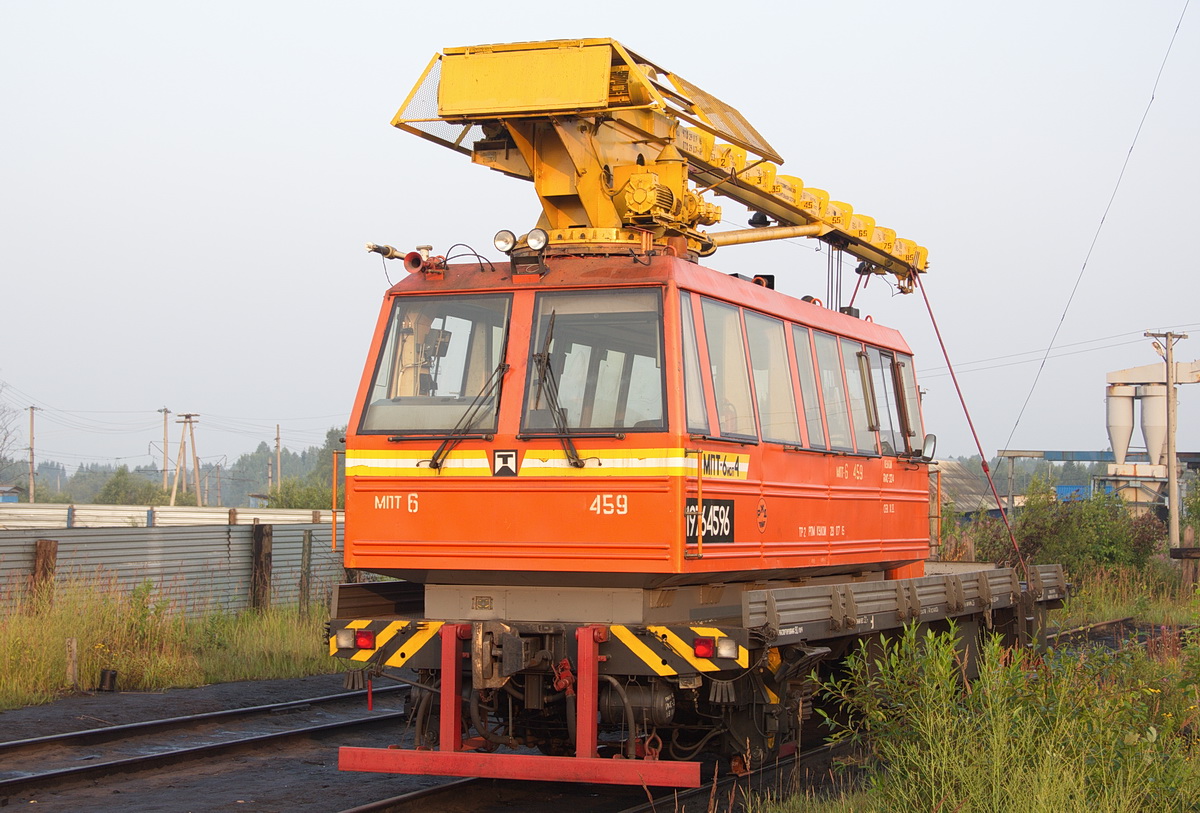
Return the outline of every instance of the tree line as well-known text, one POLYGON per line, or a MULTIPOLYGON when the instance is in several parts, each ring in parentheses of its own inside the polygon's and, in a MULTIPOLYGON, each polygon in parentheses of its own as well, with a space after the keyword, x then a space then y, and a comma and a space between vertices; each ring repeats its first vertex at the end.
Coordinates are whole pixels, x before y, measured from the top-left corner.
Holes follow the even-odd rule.
MULTIPOLYGON (((181 478, 175 493, 174 505, 194 506, 202 502, 208 506, 328 509, 332 502, 333 453, 343 451, 344 426, 327 430, 325 443, 296 452, 283 447, 279 454, 280 473, 274 473, 276 457, 275 449, 264 440, 254 451, 240 455, 232 465, 224 466, 202 461, 197 475, 189 470, 186 484, 181 478), (195 480, 200 482, 201 501, 196 495, 195 480)), ((58 461, 40 461, 35 470, 37 503, 136 505, 157 506, 170 504, 174 472, 168 471, 165 489, 162 469, 156 465, 81 464, 72 471, 58 461)), ((12 454, 12 449, 0 446, 0 484, 15 485, 21 489, 20 501, 29 502, 28 462, 12 454)), ((344 458, 338 454, 339 496, 344 475, 344 458)))

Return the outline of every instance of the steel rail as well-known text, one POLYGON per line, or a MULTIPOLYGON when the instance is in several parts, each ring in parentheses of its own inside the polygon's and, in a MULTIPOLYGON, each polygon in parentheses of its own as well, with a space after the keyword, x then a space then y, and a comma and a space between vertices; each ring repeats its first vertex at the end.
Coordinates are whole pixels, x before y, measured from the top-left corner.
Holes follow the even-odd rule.
MULTIPOLYGON (((727 792, 735 786, 758 785, 777 780, 783 772, 827 758, 845 747, 840 745, 823 745, 780 760, 744 776, 730 775, 715 781, 695 789, 673 790, 656 795, 653 799, 628 806, 627 802, 592 800, 582 809, 630 813, 659 813, 663 810, 683 810, 683 802, 703 799, 706 810, 708 798, 715 793, 727 792)), ((450 795, 457 809, 469 809, 471 794, 482 794, 494 800, 496 793, 495 779, 465 778, 345 809, 339 813, 401 813, 408 810, 429 810, 437 798, 450 795)), ((509 793, 520 794, 528 793, 535 810, 538 800, 545 801, 547 782, 504 780, 509 793)), ((604 785, 604 790, 616 795, 624 791, 644 799, 645 787, 604 785)), ((597 786, 585 784, 573 785, 582 794, 592 795, 597 791, 597 786)), ((555 793, 564 793, 565 783, 554 783, 555 793)), ((554 804, 559 810, 562 804, 560 800, 554 804)), ((506 804, 511 806, 513 799, 506 799, 506 804)))
POLYGON ((1063 639, 1068 640, 1078 637, 1086 637, 1095 630, 1132 623, 1135 617, 1130 616, 1098 622, 1052 633, 1048 633, 1046 637, 1048 642, 1052 641, 1056 644, 1063 639))
MULTIPOLYGON (((133 733, 143 733, 158 729, 189 726, 200 722, 281 711, 324 703, 330 703, 367 696, 367 692, 363 690, 270 704, 209 712, 186 716, 167 718, 79 730, 18 740, 0 742, 0 753, 41 745, 65 745, 123 737, 133 733)), ((373 689, 373 693, 378 694, 409 691, 409 686, 386 686, 373 689)))
MULTIPOLYGON (((49 784, 86 778, 98 778, 119 773, 131 772, 237 749, 245 746, 351 727, 370 725, 407 718, 407 711, 378 713, 371 716, 323 723, 285 730, 245 736, 213 743, 161 751, 156 753, 34 773, 0 780, 0 799, 49 784)), ((173 718, 168 721, 150 721, 177 725, 182 721, 201 719, 205 722, 213 718, 209 715, 198 715, 194 718, 173 718)), ((54 744, 52 737, 17 742, 42 744, 48 739, 54 744)), ((295 701, 274 706, 304 705, 305 701, 295 701)), ((100 731, 127 727, 122 726, 93 730, 100 731)), ((272 710, 272 705, 258 708, 272 710)), ((394 687, 398 690, 408 687, 394 687)))
POLYGON ((432 787, 422 789, 367 803, 341 811, 340 813, 382 813, 414 803, 426 801, 430 798, 453 792, 460 793, 466 788, 484 781, 476 778, 462 778, 432 787))
POLYGON ((779 759, 744 775, 729 775, 716 779, 701 787, 682 790, 675 790, 659 795, 643 803, 621 809, 619 813, 656 813, 662 810, 682 810, 684 803, 693 800, 706 800, 716 794, 727 792, 740 785, 759 784, 777 779, 786 771, 791 770, 826 759, 846 748, 843 744, 826 744, 779 759))

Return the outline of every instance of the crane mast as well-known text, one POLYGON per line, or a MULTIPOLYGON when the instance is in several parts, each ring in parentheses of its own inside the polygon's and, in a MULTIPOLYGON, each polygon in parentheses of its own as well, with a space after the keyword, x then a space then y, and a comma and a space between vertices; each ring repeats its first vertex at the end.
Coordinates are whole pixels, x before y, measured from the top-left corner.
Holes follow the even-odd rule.
POLYGON ((449 48, 434 57, 392 121, 393 125, 469 156, 474 163, 533 182, 543 210, 537 226, 548 234, 546 251, 579 254, 668 250, 679 256, 707 256, 723 245, 805 236, 816 238, 861 260, 859 271, 893 275, 902 291, 911 292, 916 274, 927 270, 927 250, 818 188, 806 187, 800 178, 780 173, 781 156, 736 109, 611 39, 585 39, 449 48), (709 192, 731 199, 756 213, 753 222, 761 228, 711 232, 703 229, 721 222, 721 208, 705 198, 709 192))

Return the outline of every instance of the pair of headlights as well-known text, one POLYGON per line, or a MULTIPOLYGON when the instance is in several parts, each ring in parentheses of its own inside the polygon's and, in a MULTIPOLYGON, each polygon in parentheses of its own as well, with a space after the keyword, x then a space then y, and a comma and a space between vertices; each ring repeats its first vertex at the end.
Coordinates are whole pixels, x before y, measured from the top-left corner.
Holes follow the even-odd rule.
MULTIPOLYGON (((512 231, 506 230, 501 230, 494 236, 494 247, 507 255, 515 249, 520 241, 512 231)), ((531 250, 541 252, 548 244, 549 237, 547 232, 539 228, 534 228, 524 236, 523 241, 531 250)))

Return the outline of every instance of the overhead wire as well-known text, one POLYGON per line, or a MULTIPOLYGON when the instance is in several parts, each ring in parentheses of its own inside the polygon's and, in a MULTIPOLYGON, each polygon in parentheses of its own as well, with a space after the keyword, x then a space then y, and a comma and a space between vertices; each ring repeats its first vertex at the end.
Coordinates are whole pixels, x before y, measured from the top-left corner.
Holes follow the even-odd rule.
POLYGON ((1003 448, 1009 448, 1014 436, 1039 382, 1047 360, 1050 356, 1082 280, 1109 213, 1117 196, 1128 165, 1154 101, 1159 83, 1189 5, 1190 0, 1185 0, 1183 9, 1176 24, 1157 74, 1147 103, 1123 162, 1109 199, 1095 231, 1076 279, 1033 381, 1003 448))
MULTIPOLYGON (((1138 330, 1103 336, 1062 344, 1058 348, 1076 347, 1128 336, 1137 336, 1140 341, 1144 336, 1144 331, 1138 330)), ((959 370, 963 367, 995 361, 1001 361, 1044 352, 1040 349, 1005 354, 959 363, 959 370)), ((1200 323, 1192 324, 1164 326, 1163 330, 1185 331, 1200 328, 1200 323)), ((943 365, 919 369, 918 374, 934 373, 945 369, 943 365)), ((1094 349, 1103 349, 1131 344, 1135 342, 1121 342, 1116 344, 1094 349)), ((1027 359, 1023 363, 1027 363, 1036 359, 1027 359)))
MULTIPOLYGON (((1060 358, 1116 348, 1137 345, 1143 342, 1136 340, 1129 341, 1065 352, 1052 353, 1052 358, 1060 358)), ((959 371, 965 374, 980 372, 1025 364, 1031 364, 1045 359, 1030 358, 968 369, 959 371)), ((918 371, 924 380, 946 376, 950 372, 944 367, 939 367, 927 372, 918 371)))

